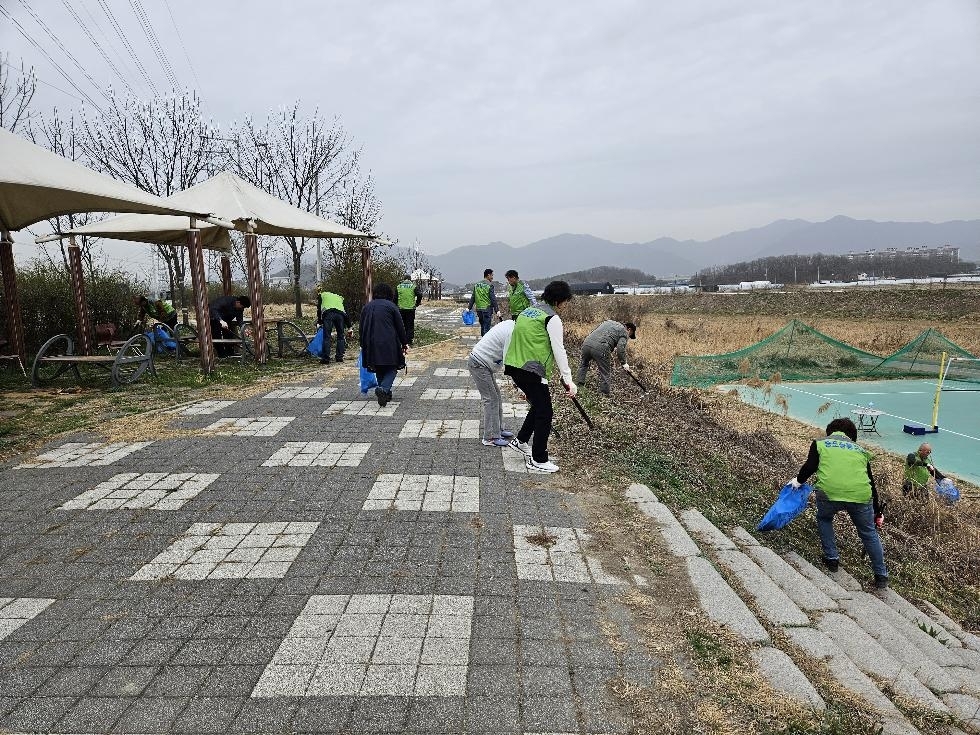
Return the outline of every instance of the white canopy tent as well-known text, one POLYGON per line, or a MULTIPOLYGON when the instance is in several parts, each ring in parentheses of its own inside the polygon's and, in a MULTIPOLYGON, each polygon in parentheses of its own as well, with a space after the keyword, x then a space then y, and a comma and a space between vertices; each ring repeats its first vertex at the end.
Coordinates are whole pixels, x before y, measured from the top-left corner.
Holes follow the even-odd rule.
MULTIPOLYGON (((347 227, 293 206, 252 185, 231 172, 223 172, 207 180, 165 199, 175 207, 204 207, 232 223, 234 228, 245 233, 246 264, 258 361, 265 361, 267 350, 256 236, 261 235, 373 240, 373 236, 347 227)), ((186 229, 179 217, 155 217, 133 214, 116 217, 76 228, 61 235, 80 234, 155 243, 175 242, 186 229)), ((200 243, 221 241, 222 234, 215 231, 215 225, 203 222, 197 254, 190 252, 191 273, 197 303, 199 293, 204 294, 204 277, 203 260, 200 256, 200 243)), ((199 336, 201 343, 202 368, 207 372, 213 369, 214 360, 206 304, 195 303, 199 336)))
MULTIPOLYGON (((9 339, 12 347, 22 361, 27 361, 19 301, 17 295, 11 231, 18 230, 43 220, 68 214, 88 212, 136 212, 154 215, 167 214, 201 218, 218 227, 230 227, 229 223, 212 218, 210 209, 188 208, 179 203, 167 201, 64 158, 4 129, 0 129, 0 265, 2 273, 9 339)), ((81 260, 77 248, 69 247, 69 258, 80 334, 83 348, 87 345, 90 333, 81 278, 81 260)))

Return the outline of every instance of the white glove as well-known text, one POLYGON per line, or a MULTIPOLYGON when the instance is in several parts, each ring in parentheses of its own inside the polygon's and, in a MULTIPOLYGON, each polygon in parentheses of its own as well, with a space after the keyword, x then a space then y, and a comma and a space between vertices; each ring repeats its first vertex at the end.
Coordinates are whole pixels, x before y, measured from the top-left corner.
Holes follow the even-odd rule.
POLYGON ((802 484, 799 481, 797 477, 793 477, 787 484, 791 485, 792 486, 794 490, 800 488, 802 484))
POLYGON ((570 383, 566 385, 566 390, 567 394, 570 398, 574 398, 577 394, 577 387, 574 383, 570 383))
POLYGON ((228 323, 224 320, 220 320, 220 326, 224 329, 228 329, 229 327, 228 323))
POLYGON ((630 367, 627 363, 623 363, 622 366, 623 369, 628 372, 630 371, 630 367))

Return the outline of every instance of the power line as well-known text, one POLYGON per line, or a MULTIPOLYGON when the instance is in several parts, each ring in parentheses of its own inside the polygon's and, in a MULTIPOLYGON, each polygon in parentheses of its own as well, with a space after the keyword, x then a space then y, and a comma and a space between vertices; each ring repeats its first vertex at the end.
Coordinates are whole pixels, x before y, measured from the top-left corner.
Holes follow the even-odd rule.
POLYGON ((102 9, 109 21, 113 29, 123 44, 124 48, 135 63, 138 70, 155 97, 159 95, 153 82, 129 41, 108 5, 106 0, 98 0, 99 5, 102 9))
POLYGON ((125 69, 127 76, 138 76, 138 69, 134 75, 131 66, 124 55, 120 53, 107 32, 102 27, 94 15, 87 6, 83 0, 71 0, 81 7, 105 42, 105 45, 113 52, 121 67, 125 69))
POLYGON ((72 78, 25 29, 20 23, 7 9, 0 5, 0 12, 10 20, 17 28, 21 34, 58 72, 84 99, 101 114, 103 114, 102 110, 94 100, 83 90, 78 86, 72 78))
POLYGON ((35 74, 35 80, 40 83, 52 88, 72 98, 85 103, 86 100, 61 88, 47 82, 39 77, 35 74))
POLYGON ((154 54, 164 71, 172 88, 176 90, 180 86, 178 82, 168 59, 158 38, 147 13, 139 0, 129 0, 130 5, 137 18, 154 54))
POLYGON ((99 42, 94 36, 85 23, 71 5, 70 0, 62 0, 62 3, 78 24, 89 39, 92 44, 112 70, 130 92, 136 94, 132 87, 113 62, 109 57, 99 42))
POLYGON ((99 85, 68 49, 66 45, 54 33, 44 22, 36 12, 29 6, 25 0, 19 0, 20 3, 58 48, 60 48, 65 55, 92 85, 107 101, 111 101, 109 96, 103 91, 99 85))
POLYGON ((203 98, 203 90, 199 79, 181 35, 179 28, 173 15, 169 0, 164 0, 164 4, 167 10, 178 38, 178 40, 183 51, 197 88, 198 94, 203 98))

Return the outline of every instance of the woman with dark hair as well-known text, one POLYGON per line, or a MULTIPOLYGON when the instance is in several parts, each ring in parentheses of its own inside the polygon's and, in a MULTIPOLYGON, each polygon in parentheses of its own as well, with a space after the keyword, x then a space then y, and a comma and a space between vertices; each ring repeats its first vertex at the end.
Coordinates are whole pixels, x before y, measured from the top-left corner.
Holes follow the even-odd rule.
POLYGON ((409 348, 407 335, 400 312, 395 302, 394 290, 388 284, 380 283, 373 286, 371 301, 363 307, 360 317, 359 332, 362 354, 362 365, 377 376, 379 385, 375 390, 375 395, 380 406, 384 407, 392 398, 392 385, 399 369, 405 366, 405 355, 409 348))
POLYGON ((876 589, 886 589, 888 576, 882 544, 876 530, 884 521, 870 465, 872 454, 857 444, 857 429, 851 418, 836 418, 826 426, 827 439, 813 441, 806 461, 796 477, 789 482, 796 488, 815 472, 817 522, 823 553, 823 560, 830 572, 839 570, 839 556, 832 519, 840 511, 846 512, 853 522, 871 561, 876 589))
POLYGON ((568 397, 574 397, 578 391, 573 381, 563 341, 563 326, 559 314, 572 298, 570 286, 565 281, 553 281, 546 286, 542 295, 543 304, 528 307, 518 315, 504 361, 505 372, 526 395, 530 408, 522 426, 510 446, 524 453, 527 468, 548 473, 557 472, 559 468, 548 456, 548 440, 552 429, 553 411, 549 383, 553 367, 557 365, 568 397))

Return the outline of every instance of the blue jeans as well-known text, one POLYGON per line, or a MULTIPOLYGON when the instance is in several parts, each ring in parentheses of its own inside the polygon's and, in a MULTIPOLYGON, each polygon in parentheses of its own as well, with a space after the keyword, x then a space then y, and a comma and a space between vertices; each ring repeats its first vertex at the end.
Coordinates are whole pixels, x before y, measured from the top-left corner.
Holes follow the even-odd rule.
POLYGON ((391 393, 392 387, 398 371, 396 367, 376 367, 375 374, 378 379, 379 385, 386 392, 391 393))
POLYGON ((336 310, 331 310, 326 312, 322 315, 323 335, 323 339, 320 358, 324 360, 329 360, 331 351, 332 333, 335 328, 337 334, 336 358, 338 361, 343 358, 346 347, 346 342, 344 328, 344 317, 342 313, 336 310))
POLYGON ((874 510, 871 502, 861 503, 828 500, 825 495, 818 491, 816 496, 817 522, 824 557, 828 559, 839 559, 833 523, 834 515, 839 511, 845 512, 849 515, 870 558, 872 567, 875 575, 887 576, 887 572, 882 544, 874 525, 874 510))
POLYGON ((477 310, 477 314, 480 326, 481 336, 485 335, 487 331, 489 331, 491 327, 493 312, 492 310, 477 310))

